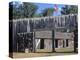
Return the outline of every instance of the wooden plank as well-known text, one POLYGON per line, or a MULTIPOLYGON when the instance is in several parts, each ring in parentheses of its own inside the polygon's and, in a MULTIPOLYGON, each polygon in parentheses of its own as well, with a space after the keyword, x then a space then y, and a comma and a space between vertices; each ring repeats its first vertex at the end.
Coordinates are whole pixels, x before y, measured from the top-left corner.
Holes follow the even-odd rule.
POLYGON ((52 38, 52 31, 36 31, 35 34, 35 38, 52 38))

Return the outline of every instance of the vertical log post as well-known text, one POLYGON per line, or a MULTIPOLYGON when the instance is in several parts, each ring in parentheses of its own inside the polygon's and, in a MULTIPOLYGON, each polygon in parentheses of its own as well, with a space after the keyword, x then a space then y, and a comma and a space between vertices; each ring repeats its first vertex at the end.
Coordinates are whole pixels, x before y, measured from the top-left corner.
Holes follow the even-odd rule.
POLYGON ((35 54, 35 32, 33 32, 33 51, 35 54))
POLYGON ((55 52, 55 43, 54 34, 54 30, 52 30, 52 52, 55 52))

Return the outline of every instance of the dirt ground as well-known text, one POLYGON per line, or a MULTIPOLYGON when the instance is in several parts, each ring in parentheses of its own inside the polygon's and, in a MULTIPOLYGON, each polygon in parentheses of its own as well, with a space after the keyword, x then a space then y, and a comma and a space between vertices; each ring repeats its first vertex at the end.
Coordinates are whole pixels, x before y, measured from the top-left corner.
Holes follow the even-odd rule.
POLYGON ((40 57, 49 56, 53 56, 66 55, 73 55, 78 53, 74 53, 73 50, 74 49, 68 48, 64 48, 66 49, 60 48, 62 49, 56 49, 55 48, 56 52, 48 52, 48 49, 47 51, 45 50, 39 50, 35 53, 18 53, 20 52, 16 53, 14 51, 13 55, 13 58, 23 58, 36 57, 40 57), (46 51, 46 52, 45 53, 45 51, 46 51))

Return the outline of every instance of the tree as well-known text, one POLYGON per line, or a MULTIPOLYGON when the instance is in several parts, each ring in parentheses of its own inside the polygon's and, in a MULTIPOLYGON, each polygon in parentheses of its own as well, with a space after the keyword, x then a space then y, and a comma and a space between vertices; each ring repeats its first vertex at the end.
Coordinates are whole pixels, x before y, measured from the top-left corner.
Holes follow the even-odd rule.
MULTIPOLYGON (((28 18, 33 17, 33 16, 35 13, 38 7, 33 3, 30 3, 24 2, 21 4, 18 2, 10 2, 9 5, 9 11, 10 13, 9 14, 13 13, 12 14, 12 18, 14 19, 23 18, 28 18), (14 3, 14 4, 13 5, 13 3, 14 3)), ((11 16, 9 16, 10 17, 11 19, 11 16)))
POLYGON ((19 18, 23 15, 21 14, 22 12, 22 8, 21 10, 22 6, 21 4, 17 4, 17 3, 13 5, 13 17, 14 19, 19 18))
POLYGON ((75 5, 76 6, 72 5, 65 5, 65 7, 62 7, 62 9, 61 14, 64 15, 71 14, 75 14, 76 13, 77 15, 78 11, 78 7, 75 5))
POLYGON ((42 14, 40 13, 37 14, 36 12, 33 16, 34 17, 42 17, 42 14))
POLYGON ((78 14, 78 6, 74 5, 76 6, 71 5, 70 8, 70 13, 74 14, 78 14))
POLYGON ((54 11, 54 9, 52 8, 47 8, 43 10, 42 13, 43 16, 52 16, 52 15, 54 11))
POLYGON ((30 17, 34 17, 33 16, 38 8, 35 4, 31 3, 29 3, 23 2, 23 7, 24 13, 24 17, 28 17, 26 18, 30 17))

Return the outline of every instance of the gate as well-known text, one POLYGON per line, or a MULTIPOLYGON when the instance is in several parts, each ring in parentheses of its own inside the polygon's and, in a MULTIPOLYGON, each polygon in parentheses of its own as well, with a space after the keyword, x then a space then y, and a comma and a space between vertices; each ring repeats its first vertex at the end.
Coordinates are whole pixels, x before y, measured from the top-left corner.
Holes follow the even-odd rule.
POLYGON ((35 52, 55 52, 55 48, 54 39, 54 33, 53 32, 55 31, 48 30, 44 30, 46 31, 42 30, 40 31, 35 31, 35 37, 34 35, 35 39, 35 52))
MULTIPOLYGON (((77 14, 72 14, 74 15, 70 14, 72 15, 66 15, 54 17, 55 16, 45 17, 35 18, 31 18, 19 19, 13 20, 11 21, 10 19, 10 26, 11 24, 10 28, 9 32, 10 30, 10 36, 11 34, 10 38, 12 38, 10 40, 12 43, 13 44, 9 43, 13 46, 10 46, 11 49, 9 50, 13 49, 11 50, 16 51, 24 52, 26 50, 24 49, 29 49, 29 52, 35 51, 35 39, 41 39, 41 44, 40 48, 44 48, 44 46, 43 41, 45 44, 45 41, 47 42, 48 40, 44 40, 45 39, 52 39, 52 44, 51 48, 52 46, 52 51, 56 50, 55 49, 54 36, 55 31, 58 32, 72 32, 76 33, 75 32, 78 32, 73 30, 78 29, 74 27, 77 25, 77 14), (42 32, 43 35, 39 34, 41 33, 38 34, 42 36, 42 38, 37 35, 35 35, 39 37, 34 37, 35 33, 33 36, 33 32, 37 32, 34 30, 41 30, 42 28, 42 31, 50 30, 51 31, 55 29, 54 34, 53 32, 49 33, 52 34, 50 38, 47 32, 47 34, 43 33, 42 32), (45 36, 46 34, 46 38, 45 36)), ((73 40, 75 41, 73 47, 74 45, 74 50, 76 47, 77 43, 75 43, 79 40, 75 39, 73 40)), ((56 45, 57 43, 56 48, 58 45, 60 44, 56 41, 56 45)), ((57 39, 56 37, 56 40, 61 40, 60 38, 57 39)), ((78 36, 75 34, 75 37, 74 38, 78 36)), ((48 48, 47 46, 46 48, 48 48)))
POLYGON ((33 33, 31 32, 28 33, 26 32, 22 33, 18 33, 17 36, 17 41, 18 39, 17 44, 17 51, 20 52, 25 52, 26 48, 28 51, 28 52, 32 52, 33 46, 33 33))

